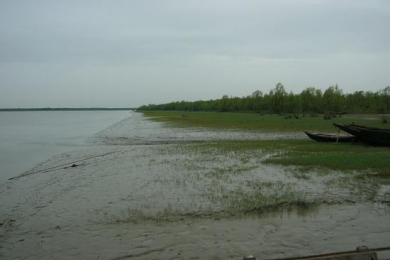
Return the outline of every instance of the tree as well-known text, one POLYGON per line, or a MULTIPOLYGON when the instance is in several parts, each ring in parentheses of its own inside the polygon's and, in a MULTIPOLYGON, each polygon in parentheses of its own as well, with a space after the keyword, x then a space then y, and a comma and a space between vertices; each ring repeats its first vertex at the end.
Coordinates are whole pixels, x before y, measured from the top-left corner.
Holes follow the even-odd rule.
POLYGON ((274 107, 274 112, 279 113, 279 114, 284 112, 284 106, 285 98, 287 94, 284 87, 281 83, 277 83, 275 87, 274 95, 273 99, 274 107))

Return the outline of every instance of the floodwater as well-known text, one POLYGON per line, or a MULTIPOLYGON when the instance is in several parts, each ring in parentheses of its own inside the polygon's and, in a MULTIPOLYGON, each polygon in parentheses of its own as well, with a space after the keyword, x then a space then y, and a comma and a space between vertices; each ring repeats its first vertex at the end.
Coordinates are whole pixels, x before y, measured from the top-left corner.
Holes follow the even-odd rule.
POLYGON ((342 172, 315 170, 301 172, 298 168, 262 163, 270 155, 263 151, 223 152, 206 143, 220 139, 275 139, 301 136, 297 134, 277 134, 198 129, 172 128, 145 118, 140 113, 130 113, 127 117, 94 134, 90 133, 86 147, 56 154, 0 186, 0 258, 5 259, 239 259, 250 254, 259 259, 273 259, 351 250, 363 245, 372 248, 389 246, 390 234, 389 221, 390 189, 388 180, 360 177, 358 172, 342 172))

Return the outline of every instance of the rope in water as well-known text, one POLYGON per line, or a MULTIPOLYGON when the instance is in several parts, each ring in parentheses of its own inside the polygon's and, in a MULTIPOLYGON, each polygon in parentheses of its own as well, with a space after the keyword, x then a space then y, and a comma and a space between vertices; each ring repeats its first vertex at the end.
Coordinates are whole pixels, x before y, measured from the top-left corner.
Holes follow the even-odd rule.
POLYGON ((83 161, 91 159, 105 156, 111 154, 119 152, 120 151, 115 151, 107 153, 84 158, 70 162, 58 165, 44 169, 28 173, 24 173, 18 176, 12 177, 7 180, 13 180, 24 177, 40 173, 44 173, 58 170, 63 169, 65 169, 79 162, 83 162, 83 161))

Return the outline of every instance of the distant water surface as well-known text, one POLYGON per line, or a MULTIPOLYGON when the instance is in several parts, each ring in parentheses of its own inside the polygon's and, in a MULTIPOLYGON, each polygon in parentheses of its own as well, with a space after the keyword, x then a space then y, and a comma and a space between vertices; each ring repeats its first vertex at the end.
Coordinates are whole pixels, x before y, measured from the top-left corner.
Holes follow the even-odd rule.
POLYGON ((81 147, 87 147, 87 139, 96 133, 117 122, 129 116, 130 111, 27 111, 23 112, 0 112, 0 182, 3 182, 9 178, 17 175, 29 169, 39 162, 46 160, 54 154, 64 152, 81 147))

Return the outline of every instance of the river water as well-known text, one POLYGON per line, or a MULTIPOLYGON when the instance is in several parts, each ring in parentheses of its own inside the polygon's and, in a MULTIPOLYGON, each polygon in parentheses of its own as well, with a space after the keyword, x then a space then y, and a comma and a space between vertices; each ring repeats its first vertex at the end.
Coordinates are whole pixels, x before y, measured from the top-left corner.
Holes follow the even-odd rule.
MULTIPOLYGON (((264 158, 272 156, 264 151, 224 152, 206 144, 215 140, 272 139, 301 137, 301 134, 280 134, 170 127, 143 117, 141 113, 119 112, 86 112, 82 118, 65 113, 66 130, 58 127, 51 133, 44 124, 44 138, 37 132, 36 140, 46 139, 41 146, 45 156, 35 159, 24 171, 5 174, 16 178, 0 184, 0 258, 5 259, 238 259, 251 254, 260 259, 273 259, 351 250, 357 246, 380 247, 390 246, 389 181, 376 178, 362 178, 359 173, 324 170, 301 171, 297 168, 263 164, 264 158), (96 119, 96 124, 86 123, 96 119), (292 207, 282 208, 284 203, 292 207)), ((52 122, 49 115, 44 122, 58 124, 57 111, 52 122)), ((33 142, 28 141, 29 147, 38 147, 33 142)), ((22 127, 15 135, 24 135, 22 127)), ((38 125, 33 116, 31 126, 38 125)), ((24 153, 16 153, 24 159, 24 153)), ((5 147, 15 145, 7 142, 5 147)))
POLYGON ((130 112, 124 111, 29 111, 19 112, 0 112, 0 182, 4 181, 25 171, 42 161, 46 160, 51 156, 55 154, 64 152, 88 145, 88 141, 89 137, 110 125, 115 123, 129 116, 130 112))

